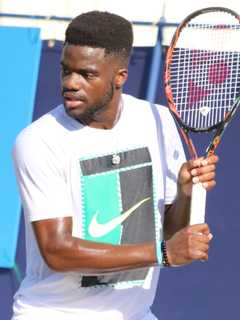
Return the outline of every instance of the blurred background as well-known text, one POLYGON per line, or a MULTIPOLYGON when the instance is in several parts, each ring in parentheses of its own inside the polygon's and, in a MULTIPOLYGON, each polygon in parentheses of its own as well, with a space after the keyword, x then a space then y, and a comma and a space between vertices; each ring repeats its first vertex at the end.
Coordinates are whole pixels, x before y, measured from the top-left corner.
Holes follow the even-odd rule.
MULTIPOLYGON (((86 1, 76 0, 43 0, 39 1, 29 0, 0 0, 0 108, 1 112, 0 123, 0 275, 0 320, 11 320, 13 295, 25 273, 25 254, 24 223, 22 217, 21 206, 12 166, 11 151, 16 135, 31 122, 61 103, 60 88, 60 68, 59 63, 65 29, 71 18, 83 12, 94 10, 108 11, 119 14, 132 21, 134 29, 134 48, 129 67, 129 78, 123 92, 154 102, 165 104, 163 84, 163 69, 166 50, 177 24, 191 12, 204 7, 215 6, 224 6, 240 12, 240 0, 202 0, 201 2, 192 0, 149 0, 145 2, 134 0, 129 1, 91 0, 86 1)), ((208 263, 195 263, 186 267, 163 270, 161 274, 153 310, 159 319, 178 320, 188 320, 213 319, 224 320, 228 318, 237 319, 239 310, 239 292, 240 278, 239 274, 240 254, 238 248, 240 229, 240 212, 238 179, 240 178, 239 167, 240 160, 239 137, 239 115, 237 115, 224 137, 224 142, 218 149, 220 160, 218 168, 217 187, 208 194, 207 209, 207 220, 214 235, 208 263)))

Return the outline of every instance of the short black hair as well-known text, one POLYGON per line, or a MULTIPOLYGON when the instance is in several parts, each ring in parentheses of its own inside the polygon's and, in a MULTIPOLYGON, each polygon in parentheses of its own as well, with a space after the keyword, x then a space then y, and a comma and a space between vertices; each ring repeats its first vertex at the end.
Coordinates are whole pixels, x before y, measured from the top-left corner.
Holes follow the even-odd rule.
POLYGON ((65 43, 70 44, 93 47, 96 48, 104 48, 106 56, 107 54, 117 55, 127 61, 129 58, 131 53, 133 42, 133 35, 132 24, 124 18, 118 15, 107 12, 95 11, 91 11, 79 15, 72 20, 66 30, 65 37, 65 43))

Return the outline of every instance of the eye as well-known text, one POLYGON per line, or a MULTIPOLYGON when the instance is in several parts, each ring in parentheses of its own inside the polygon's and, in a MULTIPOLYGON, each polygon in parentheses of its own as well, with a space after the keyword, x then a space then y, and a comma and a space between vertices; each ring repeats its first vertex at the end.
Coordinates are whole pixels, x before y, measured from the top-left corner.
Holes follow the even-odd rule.
POLYGON ((61 72, 63 76, 69 75, 71 73, 69 69, 67 67, 63 66, 61 68, 61 72))
POLYGON ((82 76, 86 79, 89 80, 93 80, 96 76, 94 73, 86 71, 87 72, 82 72, 82 76))

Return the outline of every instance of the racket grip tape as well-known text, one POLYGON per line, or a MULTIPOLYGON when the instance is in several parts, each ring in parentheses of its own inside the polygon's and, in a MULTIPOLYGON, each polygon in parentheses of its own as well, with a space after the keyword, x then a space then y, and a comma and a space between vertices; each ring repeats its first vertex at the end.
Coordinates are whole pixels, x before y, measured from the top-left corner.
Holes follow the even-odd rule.
POLYGON ((206 222, 205 221, 206 199, 206 190, 202 185, 201 183, 196 183, 198 184, 193 184, 191 201, 190 214, 190 225, 198 224, 206 222))

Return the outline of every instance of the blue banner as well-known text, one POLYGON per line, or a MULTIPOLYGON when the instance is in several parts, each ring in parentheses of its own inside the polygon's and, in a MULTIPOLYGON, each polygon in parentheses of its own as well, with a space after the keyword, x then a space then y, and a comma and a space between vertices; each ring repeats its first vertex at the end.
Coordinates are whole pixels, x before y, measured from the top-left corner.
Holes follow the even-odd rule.
POLYGON ((0 129, 0 211, 1 218, 0 227, 0 267, 5 268, 12 268, 14 264, 19 225, 21 208, 20 200, 15 178, 11 156, 11 152, 15 138, 22 128, 23 128, 32 121, 34 102, 38 73, 41 50, 40 30, 36 28, 0 27, 0 39, 2 46, 0 53, 0 102, 1 106, 0 129))

